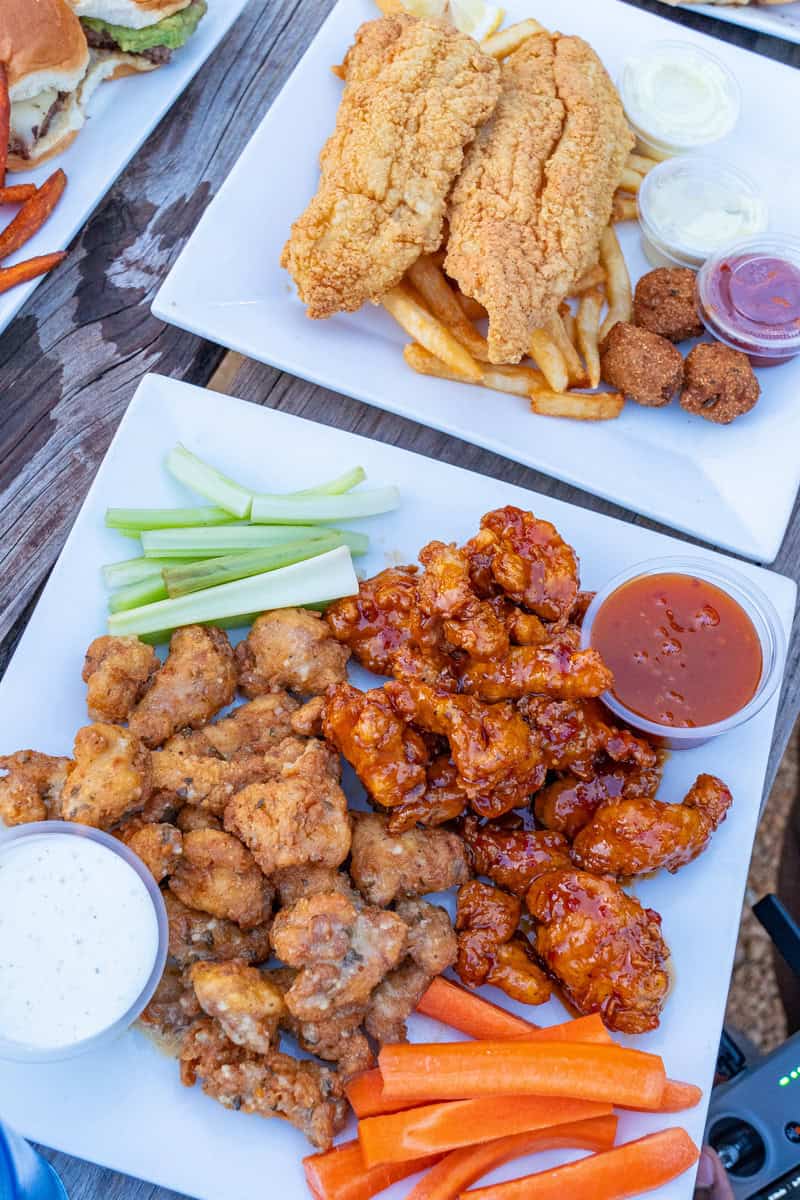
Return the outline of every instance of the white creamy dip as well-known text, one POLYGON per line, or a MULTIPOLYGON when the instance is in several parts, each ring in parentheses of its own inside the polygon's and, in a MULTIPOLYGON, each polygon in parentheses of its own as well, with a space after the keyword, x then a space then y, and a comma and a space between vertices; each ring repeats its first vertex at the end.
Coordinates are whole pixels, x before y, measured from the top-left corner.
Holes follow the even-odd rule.
POLYGON ((42 833, 0 845, 0 1038, 38 1049, 67 1047, 106 1030, 129 1011, 143 991, 158 954, 158 927, 155 906, 144 884, 131 866, 113 851, 86 838, 62 833, 42 833))

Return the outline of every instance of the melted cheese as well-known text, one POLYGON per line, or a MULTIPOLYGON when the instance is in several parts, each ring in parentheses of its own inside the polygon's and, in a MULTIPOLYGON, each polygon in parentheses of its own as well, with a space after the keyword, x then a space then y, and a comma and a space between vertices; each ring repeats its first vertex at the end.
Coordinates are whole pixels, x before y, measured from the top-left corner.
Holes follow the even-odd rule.
POLYGON ((32 146, 37 141, 33 131, 41 126, 52 106, 58 98, 59 92, 55 89, 48 89, 28 100, 15 102, 11 106, 10 123, 11 139, 18 138, 27 146, 32 146))

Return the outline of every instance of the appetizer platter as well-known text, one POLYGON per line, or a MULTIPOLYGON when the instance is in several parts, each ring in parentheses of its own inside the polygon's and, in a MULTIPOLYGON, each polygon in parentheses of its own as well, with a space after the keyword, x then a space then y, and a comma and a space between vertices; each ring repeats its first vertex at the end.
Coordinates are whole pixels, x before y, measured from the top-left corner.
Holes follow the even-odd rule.
MULTIPOLYGON (((677 6, 697 11, 705 15, 776 37, 780 37, 792 42, 800 43, 800 2, 789 0, 789 3, 751 4, 733 3, 708 4, 698 3, 684 3, 677 6)), ((665 0, 670 4, 672 0, 665 0)))
MULTIPOLYGON (((401 246, 387 239, 382 267, 351 286, 345 229, 358 215, 343 209, 344 251, 314 265, 315 243, 338 180, 372 153, 369 131, 350 140, 334 134, 321 180, 316 159, 341 107, 342 131, 347 125, 348 97, 381 85, 359 74, 387 30, 369 0, 340 0, 202 221, 155 300, 156 315, 262 361, 481 445, 748 557, 770 562, 778 551, 800 480, 786 437, 798 421, 792 399, 799 364, 760 368, 732 386, 725 349, 690 357, 699 321, 671 332, 653 357, 647 333, 634 332, 619 350, 616 369, 598 361, 597 347, 619 314, 630 325, 633 287, 660 260, 645 255, 633 194, 665 174, 630 140, 615 91, 603 83, 586 162, 576 173, 569 136, 560 140, 551 187, 569 192, 573 178, 580 191, 561 231, 564 255, 547 258, 546 288, 524 286, 528 311, 504 300, 509 278, 526 263, 506 220, 493 233, 485 218, 492 209, 473 182, 483 176, 482 152, 498 174, 518 135, 514 74, 530 56, 554 54, 547 30, 562 30, 566 66, 580 78, 608 76, 619 83, 626 60, 675 35, 670 23, 608 0, 588 8, 577 3, 508 6, 507 25, 488 37, 464 111, 466 140, 482 127, 453 194, 449 243, 407 268, 401 246), (653 396, 639 394, 629 366, 638 360, 657 363, 664 379, 653 396), (530 336, 530 358, 521 358, 532 311, 547 312, 566 292, 568 305, 530 336), (486 119, 496 100, 498 79, 486 62, 497 56, 510 101, 486 119), (732 409, 709 403, 721 370, 723 391, 739 389, 732 409), (277 157, 287 164, 276 191, 261 164, 277 157), (328 67, 343 62, 352 79, 344 88, 328 67), (587 204, 600 224, 587 228, 577 213, 587 204), (736 482, 745 474, 759 483, 745 498, 736 482), (251 231, 246 242, 222 234, 236 227, 251 231), (529 50, 515 38, 520 27, 530 33, 529 50), (594 390, 601 372, 611 392, 594 390), (346 58, 361 23, 368 24, 346 58), (258 219, 269 202, 270 222, 258 219), (613 223, 600 237, 607 212, 613 223), (488 306, 489 328, 479 316, 488 306)), ((660 211, 679 225, 686 196, 730 194, 732 177, 738 205, 747 206, 751 179, 762 202, 737 229, 792 232, 796 225, 785 184, 797 168, 783 157, 777 133, 782 109, 800 99, 795 73, 687 30, 681 35, 696 57, 695 82, 712 74, 731 121, 716 112, 712 155, 701 187, 660 192, 660 211)), ((461 144, 449 149, 434 138, 435 155, 453 153, 449 176, 459 177, 461 144)), ((373 111, 391 113, 391 86, 373 111)), ((682 271, 696 270, 704 258, 682 258, 682 271)), ((546 247, 549 226, 543 215, 538 233, 546 247)), ((413 33, 407 31, 409 62, 414 63, 413 33)), ((411 220, 412 239, 429 234, 411 220)), ((672 46, 673 63, 686 54, 672 46)))
POLYGON ((177 0, 142 6, 135 0, 116 5, 100 0, 41 0, 32 20, 29 7, 20 0, 9 0, 0 18, 0 37, 9 60, 8 75, 0 76, 0 128, 9 128, 8 176, 0 180, 0 253, 4 259, 0 275, 0 334, 6 328, 47 270, 59 265, 68 246, 123 169, 229 30, 247 1, 177 0))
MULTIPOLYGON (((418 1104, 438 1106, 436 1132, 427 1117, 427 1153, 473 1155, 448 1103, 466 1104, 473 1120, 513 1120, 521 1138, 512 1161, 479 1182, 493 1200, 517 1194, 492 1185, 535 1172, 599 1198, 605 1162, 662 1200, 688 1200, 712 1076, 796 592, 794 583, 762 569, 388 446, 152 375, 133 399, 0 686, 3 768, 0 802, 24 838, 33 809, 138 853, 161 884, 170 920, 167 975, 138 1028, 68 1062, 3 1063, 4 1117, 32 1139, 206 1200, 253 1194, 271 1180, 286 1200, 344 1195, 366 1162, 380 1163, 394 1200, 408 1195, 421 1165, 418 1104), (652 578, 668 590, 677 623, 686 603, 703 618, 689 627, 703 641, 736 620, 736 671, 717 670, 712 690, 700 658, 683 697, 693 714, 667 712, 682 698, 656 690, 646 703, 608 675, 628 592, 652 578), (639 953, 604 995, 605 965, 559 950, 558 886, 601 899, 604 938, 632 940, 639 953), (616 803, 665 828, 658 843, 619 833, 611 858, 599 822, 608 805, 567 829, 564 784, 602 786, 598 764, 632 785, 616 803), (499 1104, 503 1081, 479 1064, 487 1043, 513 1034, 528 1038, 505 1056, 536 1094, 499 1104), (304 931, 343 921, 361 932, 332 974, 304 931), (284 758, 283 784, 250 774, 261 736, 284 758), (309 1007, 326 1001, 341 1021, 335 1050, 325 1050, 309 1007), (305 1082, 296 1102, 261 1086, 265 1065, 305 1082), (290 818, 303 777, 319 799, 319 819, 304 826, 290 818), (356 1137, 345 1118, 344 1084, 360 1120, 360 1148, 326 1154, 332 1136, 356 1137), (178 628, 164 667, 149 644, 166 628, 178 628), (261 1006, 256 1024, 235 1006, 256 985, 261 1006), (576 1157, 557 1145, 595 1151, 563 1177, 550 1171, 576 1157), (265 786, 290 824, 268 829, 265 786), (215 839, 240 857, 215 864, 206 856, 215 839), (181 1069, 165 1052, 164 1037, 181 1034, 181 1069), (537 852, 510 869, 505 850, 533 845, 537 852), (658 732, 692 747, 665 751, 652 741, 658 732), (375 719, 388 739, 362 752, 375 719), (95 787, 109 752, 118 755, 114 774, 95 787), (377 1074, 360 1022, 381 1049, 377 1074), (535 1133, 561 1113, 557 1137, 535 1133), (538 827, 522 820, 533 791, 538 827), (286 968, 261 973, 271 950, 286 968), (326 616, 289 606, 326 602, 326 616), (261 559, 231 568, 234 550, 261 559), (490 753, 468 731, 481 721, 490 753), (600 718, 599 694, 616 707, 600 718), (375 986, 367 1015, 357 1004, 375 986), (562 1133, 571 1119, 593 1126, 562 1133), (191 623, 225 622, 228 632, 191 623)), ((506 1158, 494 1148, 464 1175, 437 1165, 439 1184, 466 1186, 506 1158)), ((4 1029, 14 1004, 0 991, 4 1029)))

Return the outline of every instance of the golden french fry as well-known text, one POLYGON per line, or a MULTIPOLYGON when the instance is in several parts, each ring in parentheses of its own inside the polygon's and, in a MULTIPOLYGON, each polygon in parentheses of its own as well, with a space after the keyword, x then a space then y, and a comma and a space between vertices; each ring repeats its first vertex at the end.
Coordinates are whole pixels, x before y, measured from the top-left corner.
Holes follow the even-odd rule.
POLYGON ((578 278, 571 288, 570 295, 577 296, 589 290, 605 284, 606 275, 604 269, 599 263, 585 271, 583 275, 578 278))
POLYGON ((380 12, 385 16, 395 15, 399 13, 408 12, 401 0, 375 0, 376 5, 380 12))
POLYGON ((608 303, 608 312, 599 332, 600 342, 613 326, 620 321, 628 322, 632 319, 633 305, 633 294, 629 272, 614 228, 611 224, 602 233, 600 243, 600 260, 606 271, 608 303))
POLYGON ((442 248, 429 255, 430 260, 437 266, 441 268, 443 267, 446 256, 446 248, 442 248))
POLYGON ((579 346, 586 363, 590 387, 596 388, 600 381, 600 364, 598 344, 598 330, 605 297, 597 290, 592 290, 583 296, 579 305, 577 317, 577 337, 579 346))
POLYGON ((474 358, 485 361, 489 358, 486 339, 474 328, 458 301, 456 294, 440 269, 428 255, 422 255, 407 272, 407 277, 427 306, 432 315, 444 324, 461 344, 467 348, 474 358))
POLYGON ((568 303, 564 300, 559 307, 559 312, 565 330, 573 346, 578 351, 576 321, 575 314, 568 303))
POLYGON ((384 295, 381 302, 388 312, 410 336, 453 369, 475 383, 481 382, 482 374, 480 366, 465 348, 444 325, 428 312, 404 284, 399 284, 384 295))
POLYGON ((471 383, 476 382, 442 361, 425 348, 417 343, 410 343, 403 348, 403 355, 406 362, 417 373, 458 382, 471 383))
POLYGON ((507 57, 521 46, 528 38, 538 33, 547 32, 544 26, 533 18, 529 18, 498 31, 490 35, 481 42, 481 50, 486 54, 501 60, 507 57))
POLYGON ((595 421, 613 419, 619 416, 624 406, 623 397, 618 393, 597 393, 592 395, 578 392, 568 393, 541 391, 532 394, 530 398, 531 409, 538 415, 588 421, 595 421))
POLYGON ((566 390, 569 384, 567 366, 560 349, 546 329, 535 329, 531 335, 528 353, 542 372, 548 384, 553 390, 561 392, 566 390))
POLYGON ((612 213, 612 221, 616 223, 629 220, 638 220, 638 204, 635 197, 627 196, 619 192, 614 197, 612 213))
POLYGON ((643 176, 630 167, 626 167, 622 172, 619 185, 621 190, 637 194, 643 181, 643 176))
POLYGON ((588 385, 588 376, 580 357, 565 327, 564 320, 559 312, 548 322, 547 331, 560 352, 566 365, 568 384, 574 387, 583 387, 588 385))
MULTIPOLYGON (((541 374, 536 369, 518 365, 503 365, 499 366, 486 364, 483 369, 482 385, 490 389, 527 397, 533 392, 546 386, 546 382, 541 374)), ((404 357, 408 365, 418 373, 459 382, 474 382, 461 373, 454 370, 420 345, 413 343, 404 347, 404 357)))
POLYGON ((627 162, 627 166, 641 175, 644 176, 651 170, 658 165, 658 161, 652 158, 635 153, 631 153, 627 162))
POLYGON ((471 320, 487 319, 488 315, 487 311, 478 301, 471 297, 467 296, 460 292, 456 292, 457 299, 467 317, 471 320))

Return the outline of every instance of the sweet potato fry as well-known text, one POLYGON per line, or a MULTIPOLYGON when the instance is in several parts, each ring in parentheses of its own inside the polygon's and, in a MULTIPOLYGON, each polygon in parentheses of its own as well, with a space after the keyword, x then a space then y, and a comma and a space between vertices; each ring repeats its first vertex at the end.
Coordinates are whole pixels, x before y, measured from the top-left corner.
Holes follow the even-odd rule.
POLYGON ((599 287, 605 284, 606 279, 605 270, 599 263, 590 268, 576 281, 571 290, 570 296, 578 296, 591 289, 599 287))
POLYGON ((28 201, 22 207, 15 218, 0 234, 0 261, 14 253, 27 243, 38 231, 50 215, 58 202, 66 185, 66 177, 63 171, 59 169, 53 173, 28 201))
POLYGON ((11 205, 24 203, 33 197, 36 193, 37 189, 35 185, 31 184, 17 184, 19 185, 0 186, 0 205, 11 205))
POLYGON ((481 383, 482 375, 480 366, 453 334, 423 306, 406 285, 400 284, 386 293, 381 302, 388 312, 409 335, 452 369, 472 382, 481 383))
POLYGON ((467 317, 471 320, 487 319, 488 315, 486 309, 475 299, 458 292, 457 297, 458 301, 467 317))
POLYGON ((569 384, 567 366, 560 349, 546 329, 537 329, 532 333, 529 348, 529 354, 541 371, 550 387, 556 391, 565 391, 569 384))
POLYGON ((620 192, 615 194, 612 211, 612 221, 616 223, 621 221, 634 220, 638 219, 638 203, 634 197, 626 196, 620 192))
POLYGON ((66 256, 66 252, 58 252, 33 258, 6 268, 0 268, 0 293, 4 293, 14 287, 46 273, 61 263, 66 256))
POLYGON ((619 416, 624 405, 623 397, 618 393, 601 393, 589 394, 577 392, 563 392, 542 391, 531 393, 530 400, 531 409, 538 415, 592 421, 613 419, 619 416))
POLYGON ((521 46, 528 38, 537 33, 546 32, 545 27, 533 18, 529 18, 490 35, 481 42, 481 50, 486 54, 499 59, 505 58, 521 46))
POLYGON ((606 271, 607 283, 608 311, 599 331, 600 342, 617 322, 628 322, 632 319, 633 305, 633 293, 629 272, 614 228, 611 224, 603 232, 600 243, 600 254, 601 262, 606 271))
POLYGON ((620 189, 626 192, 637 194, 641 186, 643 179, 641 174, 627 166, 622 173, 620 181, 620 189))
POLYGON ((431 313, 446 326, 458 341, 479 361, 488 361, 488 348, 485 338, 473 327, 459 303, 455 292, 448 282, 439 266, 435 264, 430 256, 423 255, 412 265, 407 274, 410 282, 422 298, 431 313))
POLYGON ((0 63, 0 187, 2 187, 5 181, 10 135, 10 103, 6 69, 4 64, 0 63))
POLYGON ((583 387, 588 385, 588 378, 586 370, 576 349, 566 329, 562 316, 559 312, 548 324, 547 331, 559 350, 566 365, 568 382, 571 387, 583 387))
POLYGON ((598 344, 598 330, 605 297, 594 288, 582 297, 579 305, 577 319, 577 337, 579 346, 587 365, 590 387, 596 388, 600 381, 600 364, 598 344))

